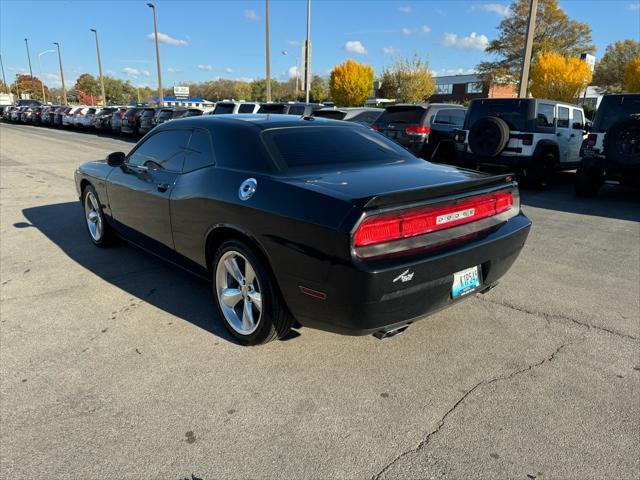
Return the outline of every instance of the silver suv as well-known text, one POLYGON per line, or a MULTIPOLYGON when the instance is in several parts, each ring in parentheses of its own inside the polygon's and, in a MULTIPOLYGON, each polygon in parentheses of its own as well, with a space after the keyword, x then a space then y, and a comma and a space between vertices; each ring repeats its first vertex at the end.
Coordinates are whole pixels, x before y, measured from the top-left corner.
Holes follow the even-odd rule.
POLYGON ((557 170, 576 168, 580 160, 580 148, 586 134, 584 111, 579 106, 551 100, 535 99, 477 99, 470 102, 463 129, 456 135, 457 148, 463 159, 463 165, 473 168, 479 166, 501 166, 506 167, 522 175, 523 182, 530 188, 543 189, 547 188, 553 174, 557 170))

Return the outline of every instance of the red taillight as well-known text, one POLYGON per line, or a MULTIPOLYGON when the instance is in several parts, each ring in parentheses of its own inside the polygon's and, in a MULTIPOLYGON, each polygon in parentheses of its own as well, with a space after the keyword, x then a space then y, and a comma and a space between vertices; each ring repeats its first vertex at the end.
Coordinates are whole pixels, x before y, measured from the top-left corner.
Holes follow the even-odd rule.
POLYGON ((534 145, 533 144, 533 134, 523 134, 522 137, 522 141, 523 145, 528 146, 534 145))
POLYGON ((358 247, 408 238, 450 228, 500 214, 512 208, 513 204, 513 196, 511 192, 501 192, 468 198, 454 204, 435 206, 422 207, 396 212, 367 217, 359 226, 354 236, 354 246, 358 247))
POLYGON ((39 116, 42 114, 40 113, 42 112, 38 111, 34 113, 37 115, 35 116, 39 116))
POLYGON ((118 115, 120 116, 121 119, 124 115, 126 113, 123 111, 119 112, 118 111, 118 115))
POLYGON ((127 117, 128 122, 129 121, 133 121, 135 120, 135 116, 133 115, 131 115, 127 117))
POLYGON ((593 147, 596 145, 597 141, 597 134, 593 133, 592 133, 588 135, 587 140, 587 146, 592 147, 593 147))
POLYGON ((379 127, 377 125, 373 124, 371 125, 371 129, 376 130, 374 131, 379 131, 379 127))
POLYGON ((424 135, 430 133, 430 127, 426 126, 416 125, 410 125, 405 128, 405 133, 408 135, 424 135))

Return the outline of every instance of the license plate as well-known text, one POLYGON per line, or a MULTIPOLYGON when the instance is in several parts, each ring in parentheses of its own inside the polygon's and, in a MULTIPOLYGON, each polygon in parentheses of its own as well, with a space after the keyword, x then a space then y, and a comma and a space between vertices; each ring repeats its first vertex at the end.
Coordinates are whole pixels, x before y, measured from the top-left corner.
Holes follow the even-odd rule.
POLYGON ((478 268, 479 267, 476 266, 454 273, 454 278, 452 288, 452 297, 455 298, 463 296, 473 291, 480 286, 480 280, 478 268))

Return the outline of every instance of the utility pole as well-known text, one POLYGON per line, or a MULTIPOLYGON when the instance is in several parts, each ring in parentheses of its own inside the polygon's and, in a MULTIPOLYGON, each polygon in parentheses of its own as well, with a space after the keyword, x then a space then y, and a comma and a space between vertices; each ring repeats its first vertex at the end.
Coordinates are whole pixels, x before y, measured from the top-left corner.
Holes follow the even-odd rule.
POLYGON ((43 99, 43 103, 46 103, 46 98, 43 80, 43 72, 41 64, 41 56, 48 53, 55 53, 55 51, 53 50, 45 50, 47 51, 40 52, 38 55, 38 62, 41 79, 42 95, 43 99))
POLYGON ((307 0, 307 26, 305 56, 305 100, 306 104, 309 104, 310 75, 310 11, 310 0, 307 0))
POLYGON ((35 84, 33 76, 30 58, 30 56, 28 44, 28 39, 26 38, 23 40, 25 41, 28 58, 29 69, 31 78, 32 88, 33 93, 35 94, 35 84))
POLYGON ((266 101, 269 102, 271 101, 271 87, 270 64, 270 45, 269 22, 269 0, 265 0, 265 20, 266 42, 266 101))
POLYGON ((529 74, 531 60, 533 39, 534 39, 538 0, 530 0, 530 4, 529 17, 526 36, 526 39, 522 69, 520 81, 519 96, 521 98, 526 98, 528 90, 529 74))
POLYGON ((60 73, 61 81, 63 92, 64 105, 68 104, 67 98, 67 94, 66 92, 64 79, 63 68, 61 54, 60 45, 57 41, 52 43, 57 46, 60 73))
POLYGON ((103 106, 107 106, 106 99, 105 90, 102 71, 101 64, 100 50, 99 46, 97 29, 91 28, 90 31, 94 32, 95 36, 97 53, 97 57, 99 70, 99 75, 101 86, 101 90, 103 106))
POLYGON ((157 67, 158 83, 159 106, 164 106, 164 94, 162 86, 161 73, 160 59, 158 37, 157 28, 157 24, 156 9, 155 5, 151 3, 147 3, 147 6, 152 9, 153 13, 155 42, 156 54, 157 67))
POLYGON ((9 94, 11 94, 10 88, 9 88, 7 83, 6 82, 4 69, 1 54, 0 56, 0 65, 2 72, 2 79, 4 84, 7 89, 9 94))

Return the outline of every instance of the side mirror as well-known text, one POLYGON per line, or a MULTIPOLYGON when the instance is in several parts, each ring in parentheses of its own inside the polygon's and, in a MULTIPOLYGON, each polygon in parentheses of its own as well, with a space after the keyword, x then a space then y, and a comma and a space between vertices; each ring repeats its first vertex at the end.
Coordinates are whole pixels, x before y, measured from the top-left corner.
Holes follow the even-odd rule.
POLYGON ((121 152, 114 152, 109 154, 106 158, 108 165, 113 167, 117 167, 122 166, 124 162, 126 157, 125 153, 121 152))

